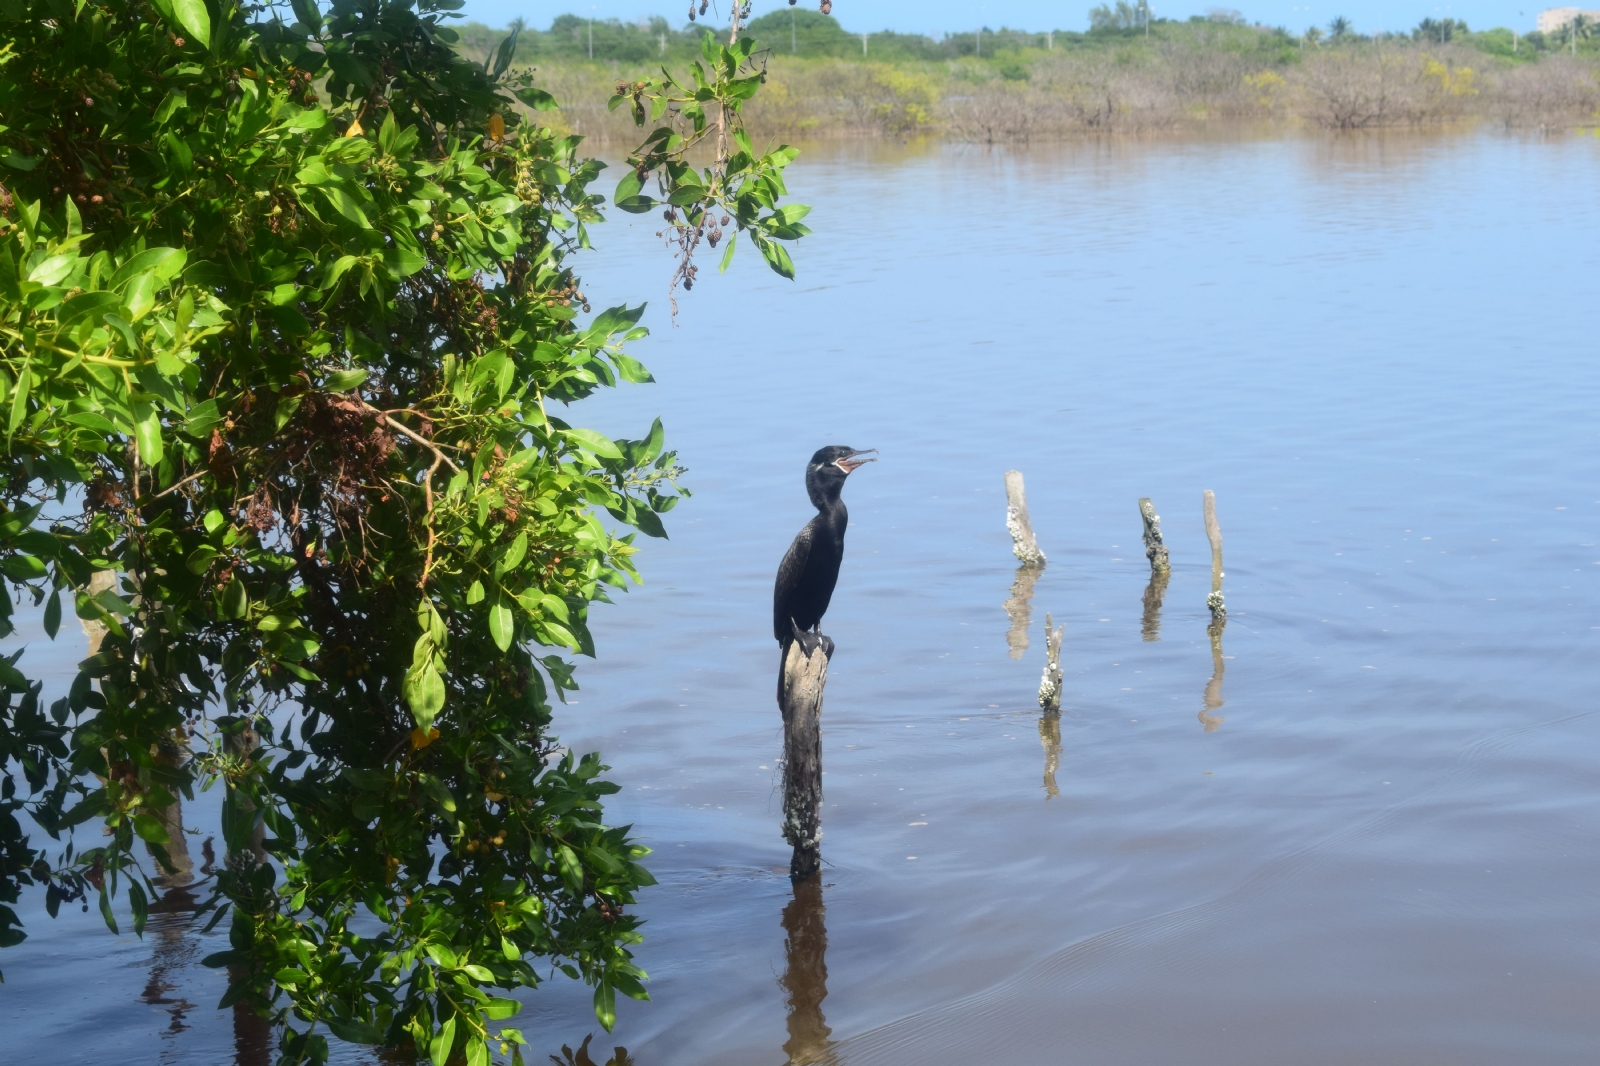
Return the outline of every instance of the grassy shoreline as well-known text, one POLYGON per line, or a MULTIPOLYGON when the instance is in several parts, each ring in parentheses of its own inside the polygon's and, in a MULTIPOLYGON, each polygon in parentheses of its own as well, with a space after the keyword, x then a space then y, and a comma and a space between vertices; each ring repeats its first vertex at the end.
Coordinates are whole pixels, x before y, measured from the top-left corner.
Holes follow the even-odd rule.
MULTIPOLYGON (((1600 122, 1600 41, 1580 40, 1574 56, 1498 29, 1472 35, 1459 23, 1409 35, 1324 40, 1231 21, 1152 22, 1149 34, 1127 28, 1081 34, 998 31, 977 42, 975 33, 938 42, 906 35, 871 35, 865 54, 840 53, 837 23, 808 11, 791 34, 786 14, 758 18, 749 31, 766 45, 767 85, 745 113, 753 134, 791 139, 936 137, 976 143, 1023 143, 1101 133, 1136 133, 1248 120, 1350 130, 1491 122, 1512 129, 1572 128, 1600 122)), ((658 73, 663 62, 680 71, 692 60, 701 28, 671 32, 662 19, 649 25, 595 23, 597 58, 588 59, 587 22, 564 15, 546 32, 524 31, 517 50, 517 65, 535 67, 540 83, 562 101, 561 111, 544 118, 603 145, 626 144, 639 135, 625 112, 609 113, 605 103, 620 84, 658 73)), ((469 56, 489 53, 505 32, 462 26, 459 49, 469 56)))

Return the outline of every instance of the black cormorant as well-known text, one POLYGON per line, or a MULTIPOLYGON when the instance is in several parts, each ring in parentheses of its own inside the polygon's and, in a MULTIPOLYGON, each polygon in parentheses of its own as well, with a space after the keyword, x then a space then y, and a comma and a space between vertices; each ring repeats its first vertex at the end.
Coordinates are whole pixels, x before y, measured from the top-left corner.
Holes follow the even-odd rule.
POLYGON ((844 446, 828 446, 817 451, 808 463, 805 480, 808 494, 818 513, 796 536, 779 566, 774 589, 774 634, 786 654, 790 643, 798 639, 807 656, 820 644, 831 658, 832 642, 817 630, 835 587, 841 562, 848 514, 840 494, 848 474, 865 463, 876 460, 858 458, 874 448, 863 451, 844 446))

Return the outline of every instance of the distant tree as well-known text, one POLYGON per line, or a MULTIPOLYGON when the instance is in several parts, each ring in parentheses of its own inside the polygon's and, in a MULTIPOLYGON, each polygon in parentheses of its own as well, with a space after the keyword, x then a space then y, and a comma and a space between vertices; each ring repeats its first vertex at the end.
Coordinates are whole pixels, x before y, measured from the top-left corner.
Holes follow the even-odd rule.
POLYGON ((1247 21, 1244 15, 1236 9, 1220 7, 1212 7, 1207 10, 1207 19, 1214 23, 1229 25, 1244 25, 1247 21))
POLYGON ((1447 18, 1439 20, 1424 18, 1411 33, 1414 40, 1443 44, 1454 40, 1459 36, 1464 37, 1471 32, 1464 21, 1447 18))
POLYGON ((1304 36, 1305 40, 1315 45, 1319 46, 1324 34, 1317 26, 1312 26, 1306 30, 1304 36))
POLYGON ((1114 7, 1104 4, 1096 6, 1089 11, 1091 31, 1130 31, 1141 27, 1145 20, 1145 8, 1143 4, 1131 4, 1124 0, 1117 0, 1114 7))
POLYGON ((1339 16, 1329 22, 1329 30, 1330 38, 1334 41, 1341 41, 1347 39, 1353 35, 1353 24, 1347 17, 1339 16))

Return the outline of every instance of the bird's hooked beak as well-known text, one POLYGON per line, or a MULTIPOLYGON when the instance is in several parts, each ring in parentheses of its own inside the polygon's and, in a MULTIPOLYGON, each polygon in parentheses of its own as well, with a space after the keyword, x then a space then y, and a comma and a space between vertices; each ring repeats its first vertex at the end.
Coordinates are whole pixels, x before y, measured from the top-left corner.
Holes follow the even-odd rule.
POLYGON ((848 455, 835 460, 834 464, 847 475, 851 473, 857 468, 869 462, 877 461, 876 458, 861 459, 857 457, 877 452, 877 449, 866 449, 852 452, 848 455))

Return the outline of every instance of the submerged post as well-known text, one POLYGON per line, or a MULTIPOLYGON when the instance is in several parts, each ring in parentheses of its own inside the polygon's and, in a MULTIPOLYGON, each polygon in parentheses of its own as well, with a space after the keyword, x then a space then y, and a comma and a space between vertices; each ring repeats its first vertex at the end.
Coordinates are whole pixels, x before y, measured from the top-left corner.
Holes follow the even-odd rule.
POLYGON ((1019 471, 1011 470, 1004 475, 1007 497, 1007 528, 1013 539, 1013 552, 1024 566, 1041 567, 1046 563, 1045 554, 1039 549, 1032 529, 1025 498, 1023 474, 1019 471))
POLYGON ((1038 701, 1042 710, 1046 712, 1059 711, 1062 686, 1062 672, 1060 666, 1060 651, 1064 627, 1053 627, 1053 617, 1047 613, 1046 623, 1047 653, 1047 660, 1043 673, 1038 694, 1038 701))
POLYGON ((783 835, 792 848, 791 879, 798 882, 820 871, 820 856, 822 784, 820 719, 829 655, 822 645, 808 655, 797 640, 789 644, 781 667, 780 704, 784 725, 783 835))
POLYGON ((1164 543, 1160 528, 1160 520, 1150 498, 1140 498, 1139 507, 1144 526, 1143 535, 1145 550, 1153 574, 1170 572, 1169 552, 1164 543))
POLYGON ((1222 538, 1216 515, 1215 497, 1213 490, 1205 490, 1203 498, 1204 521, 1212 555, 1212 589, 1206 601, 1214 619, 1226 616, 1226 609, 1222 590, 1223 572, 1222 538))

